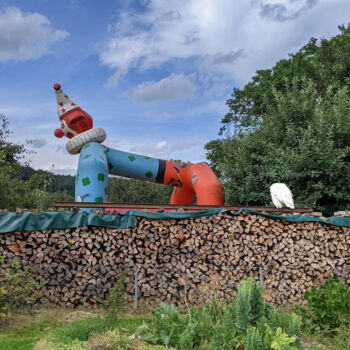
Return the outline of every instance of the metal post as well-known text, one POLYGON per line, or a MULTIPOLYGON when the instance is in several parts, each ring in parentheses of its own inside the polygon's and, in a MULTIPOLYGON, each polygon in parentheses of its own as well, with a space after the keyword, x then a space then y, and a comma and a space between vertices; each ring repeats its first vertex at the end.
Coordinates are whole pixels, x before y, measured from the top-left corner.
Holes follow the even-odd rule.
POLYGON ((139 265, 135 264, 135 274, 134 291, 135 294, 134 299, 134 308, 137 308, 138 306, 138 266, 139 265))
POLYGON ((259 265, 259 275, 261 287, 263 287, 263 269, 262 265, 259 265))

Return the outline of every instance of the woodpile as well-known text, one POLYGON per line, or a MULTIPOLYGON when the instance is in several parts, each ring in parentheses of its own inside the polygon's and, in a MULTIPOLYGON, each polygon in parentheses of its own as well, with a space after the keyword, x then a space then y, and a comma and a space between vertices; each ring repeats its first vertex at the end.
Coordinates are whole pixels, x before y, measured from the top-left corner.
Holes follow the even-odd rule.
POLYGON ((230 300, 235 293, 238 282, 249 276, 259 281, 259 266, 262 266, 265 299, 271 304, 278 305, 302 301, 306 290, 325 281, 330 273, 350 286, 350 228, 340 227, 318 222, 291 223, 263 216, 244 213, 235 216, 227 212, 222 214, 198 218, 178 220, 155 220, 138 217, 134 229, 113 229, 97 227, 83 227, 71 229, 8 233, 0 235, 0 253, 5 259, 5 269, 12 260, 20 261, 24 268, 32 267, 37 281, 46 282, 43 300, 63 306, 96 305, 106 297, 129 263, 128 282, 128 300, 133 301, 135 264, 139 268, 138 279, 139 299, 151 305, 157 305, 162 301, 179 305, 186 303, 199 306, 214 295, 230 300))

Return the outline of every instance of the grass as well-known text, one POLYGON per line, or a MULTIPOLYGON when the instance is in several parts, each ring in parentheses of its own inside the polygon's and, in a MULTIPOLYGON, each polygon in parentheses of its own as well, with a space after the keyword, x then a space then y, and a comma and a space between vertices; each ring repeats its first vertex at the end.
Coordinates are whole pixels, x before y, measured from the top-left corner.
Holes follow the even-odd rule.
POLYGON ((29 313, 18 312, 13 317, 8 325, 0 330, 0 350, 22 350, 33 349, 34 344, 49 333, 67 323, 69 323, 77 318, 85 317, 92 313, 86 312, 55 308, 51 308, 49 309, 36 309, 29 313))
MULTIPOLYGON (((150 313, 146 312, 147 317, 139 315, 125 314, 120 316, 114 330, 109 330, 110 325, 106 325, 104 321, 96 311, 73 310, 61 309, 41 309, 33 311, 31 314, 19 314, 15 315, 8 326, 0 330, 0 350, 76 350, 95 349, 108 350, 113 348, 110 345, 115 345, 113 349, 120 350, 126 350, 128 347, 121 345, 130 343, 129 338, 143 322, 149 319, 150 313)), ((135 350, 149 350, 164 349, 164 347, 146 344, 145 342, 135 341, 130 349, 135 350)))
MULTIPOLYGON (((135 314, 128 313, 120 315, 116 324, 112 328, 106 324, 101 316, 97 311, 83 310, 51 309, 40 309, 28 314, 18 314, 6 328, 0 329, 0 350, 116 350, 161 350, 167 348, 157 345, 150 345, 145 342, 134 340, 130 337, 143 322, 149 320, 151 315, 148 309, 144 316, 139 311, 135 314)), ((343 326, 338 329, 335 336, 331 338, 326 334, 303 336, 302 345, 309 350, 350 350, 350 327, 343 326)), ((290 318, 290 312, 279 312, 279 321, 286 327, 290 318)))

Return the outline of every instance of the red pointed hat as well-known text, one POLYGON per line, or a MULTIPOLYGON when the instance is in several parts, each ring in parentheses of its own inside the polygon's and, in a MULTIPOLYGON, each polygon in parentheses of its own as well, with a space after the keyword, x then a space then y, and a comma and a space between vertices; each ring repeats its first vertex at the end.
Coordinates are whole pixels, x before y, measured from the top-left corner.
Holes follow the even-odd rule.
POLYGON ((57 112, 60 119, 61 121, 62 119, 66 113, 68 113, 73 110, 81 110, 81 108, 74 102, 70 99, 68 95, 65 94, 61 88, 60 84, 57 83, 53 85, 56 93, 57 107, 57 112))
POLYGON ((61 128, 55 130, 55 136, 60 137, 67 136, 68 138, 72 138, 77 135, 90 129, 93 127, 93 122, 92 118, 88 113, 83 110, 72 100, 62 90, 60 84, 56 83, 53 87, 54 87, 56 93, 57 107, 57 111, 59 118, 61 122, 61 128))

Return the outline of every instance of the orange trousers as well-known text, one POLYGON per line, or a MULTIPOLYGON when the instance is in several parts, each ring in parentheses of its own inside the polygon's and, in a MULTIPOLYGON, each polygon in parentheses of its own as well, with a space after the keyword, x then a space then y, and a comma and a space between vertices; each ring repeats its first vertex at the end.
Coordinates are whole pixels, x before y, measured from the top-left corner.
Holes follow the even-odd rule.
POLYGON ((171 197, 171 204, 186 205, 191 205, 196 197, 197 205, 203 205, 224 206, 224 188, 208 164, 203 162, 199 163, 179 163, 171 161, 166 161, 166 164, 163 184, 175 186, 174 190, 171 197))

